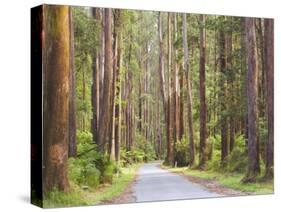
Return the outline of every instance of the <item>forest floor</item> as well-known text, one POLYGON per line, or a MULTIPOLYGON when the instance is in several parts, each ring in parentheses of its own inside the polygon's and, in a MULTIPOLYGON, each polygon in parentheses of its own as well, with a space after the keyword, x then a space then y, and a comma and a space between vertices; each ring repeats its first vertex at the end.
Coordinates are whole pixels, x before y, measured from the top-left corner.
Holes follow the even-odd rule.
POLYGON ((118 176, 114 176, 112 184, 102 184, 97 188, 90 190, 84 190, 77 185, 76 185, 71 182, 71 191, 67 193, 55 191, 50 194, 48 198, 43 201, 44 208, 64 207, 79 206, 93 205, 106 204, 110 204, 114 203, 114 200, 118 201, 117 203, 124 203, 135 202, 132 195, 129 195, 131 186, 135 180, 137 171, 141 164, 135 164, 128 167, 121 168, 122 173, 118 176), (124 198, 127 193, 127 199, 124 198), (122 202, 120 198, 120 197, 122 197, 122 202))
POLYGON ((217 172, 209 170, 210 171, 203 171, 195 169, 191 169, 186 167, 172 168, 163 166, 161 167, 170 171, 181 175, 188 179, 189 181, 200 184, 209 190, 228 196, 256 195, 261 194, 273 194, 274 191, 273 186, 273 180, 265 182, 262 181, 254 183, 249 183, 245 184, 241 183, 241 179, 245 176, 243 174, 237 173, 217 172))

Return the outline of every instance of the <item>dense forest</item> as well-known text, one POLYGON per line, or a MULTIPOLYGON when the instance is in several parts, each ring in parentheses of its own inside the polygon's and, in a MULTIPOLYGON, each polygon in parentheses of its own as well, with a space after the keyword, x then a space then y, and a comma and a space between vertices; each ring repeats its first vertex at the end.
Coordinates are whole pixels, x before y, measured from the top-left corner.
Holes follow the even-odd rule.
POLYGON ((44 124, 43 190, 46 195, 55 188, 59 191, 70 192, 76 184, 86 189, 93 189, 101 184, 112 183, 115 177, 122 175, 122 168, 136 164, 156 160, 162 160, 165 167, 188 167, 192 169, 204 171, 212 170, 221 173, 239 173, 244 176, 238 180, 242 184, 273 180, 273 139, 274 135, 273 118, 273 59, 273 20, 271 19, 162 12, 63 6, 44 6, 43 33, 43 70, 44 92, 43 101, 44 124))

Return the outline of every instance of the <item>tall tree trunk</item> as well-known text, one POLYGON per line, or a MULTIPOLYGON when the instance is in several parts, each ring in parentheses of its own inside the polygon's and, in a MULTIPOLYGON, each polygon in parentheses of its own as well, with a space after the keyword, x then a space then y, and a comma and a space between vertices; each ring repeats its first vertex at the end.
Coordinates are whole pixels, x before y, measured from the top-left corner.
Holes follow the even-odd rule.
POLYGON ((245 18, 246 39, 247 57, 248 70, 247 71, 247 96, 248 104, 247 102, 248 108, 248 170, 246 175, 243 181, 246 182, 251 182, 256 181, 256 178, 260 172, 259 156, 258 147, 258 139, 257 141, 258 133, 258 123, 257 116, 258 118, 257 101, 257 94, 258 96, 257 87, 257 76, 258 72, 257 51, 256 43, 255 22, 255 18, 245 18))
POLYGON ((159 12, 158 17, 158 25, 159 43, 159 66, 158 70, 159 72, 160 86, 160 90, 162 98, 163 104, 163 109, 166 122, 167 122, 167 111, 166 107, 167 99, 165 88, 165 76, 164 71, 165 73, 164 67, 165 69, 164 60, 164 51, 163 42, 162 27, 162 23, 161 12, 159 12))
MULTIPOLYGON (((233 83, 234 85, 234 76, 232 68, 232 17, 227 17, 227 24, 231 26, 227 33, 226 31, 225 38, 225 48, 226 64, 225 66, 228 73, 226 73, 227 77, 227 85, 225 89, 226 95, 224 96, 228 96, 231 100, 227 99, 227 105, 226 110, 229 111, 233 111, 235 110, 234 105, 235 100, 234 97, 234 92, 235 94, 233 83)), ((234 146, 235 136, 235 126, 233 113, 229 115, 227 115, 226 126, 227 124, 227 132, 229 133, 229 137, 227 134, 226 143, 226 149, 227 147, 226 156, 233 150, 234 146)))
POLYGON ((183 37, 184 57, 184 71, 186 76, 187 92, 187 102, 188 122, 188 126, 189 144, 189 148, 190 158, 189 165, 192 167, 194 165, 195 161, 195 148, 193 134, 193 123, 192 104, 192 91, 190 83, 190 77, 189 62, 189 58, 187 42, 187 35, 186 30, 187 32, 186 25, 186 14, 183 14, 183 37))
POLYGON ((257 20, 256 18, 257 24, 257 31, 258 35, 257 37, 257 41, 259 45, 259 62, 260 60, 259 66, 260 72, 259 70, 258 78, 258 82, 259 88, 258 86, 259 102, 258 108, 259 112, 259 117, 265 117, 266 109, 266 79, 265 74, 266 76, 265 69, 265 60, 264 56, 265 52, 264 37, 264 33, 262 21, 262 18, 258 18, 257 20))
MULTIPOLYGON (((142 83, 141 83, 142 81, 140 77, 139 82, 139 95, 138 104, 139 112, 138 110, 139 114, 138 129, 141 134, 142 130, 142 83)), ((141 63, 140 65, 140 70, 141 68, 141 63)))
POLYGON ((69 130, 69 149, 68 153, 69 157, 76 157, 77 153, 76 138, 76 94, 75 88, 76 82, 75 72, 74 67, 75 69, 74 62, 74 31, 72 14, 72 10, 73 9, 69 8, 69 12, 70 32, 70 68, 69 73, 70 71, 69 80, 69 130))
MULTIPOLYGON (((169 157, 170 153, 169 148, 169 124, 168 107, 168 103, 167 96, 165 88, 165 75, 164 52, 163 36, 162 27, 162 19, 161 12, 159 12, 158 17, 158 26, 159 46, 159 67, 158 67, 160 83, 160 90, 162 98, 163 106, 164 117, 165 123, 166 135, 167 155, 167 161, 169 161, 169 157)), ((161 136, 161 132, 159 132, 160 134, 161 136)), ((159 147, 160 149, 162 148, 160 147, 159 147)))
POLYGON ((168 42, 168 88, 167 107, 167 149, 167 155, 168 163, 169 165, 173 165, 173 160, 174 156, 173 151, 173 146, 171 140, 171 122, 172 124, 171 115, 171 75, 172 63, 171 65, 172 59, 172 47, 171 22, 171 15, 172 14, 168 13, 168 38, 167 36, 168 42))
MULTIPOLYGON (((92 122, 92 126, 93 142, 97 144, 98 127, 99 121, 100 107, 100 77, 99 72, 100 74, 101 67, 100 58, 101 60, 100 52, 100 48, 96 47, 94 48, 93 59, 93 72, 92 78, 93 76, 92 93, 92 99, 91 97, 92 103, 92 111, 93 115, 92 122)), ((97 23, 101 24, 101 18, 100 9, 96 8, 92 8, 92 15, 95 19, 97 23)), ((100 42, 101 40, 101 36, 97 34, 97 38, 100 42)))
POLYGON ((129 41, 128 60, 127 64, 126 81, 125 87, 126 93, 126 98, 125 98, 127 102, 125 110, 126 136, 126 150, 129 151, 131 150, 131 146, 132 142, 131 137, 132 139, 131 133, 132 135, 131 112, 131 89, 132 85, 131 84, 132 76, 130 68, 131 59, 132 55, 132 43, 133 37, 132 39, 132 34, 130 34, 129 41))
MULTIPOLYGON (((100 39, 101 43, 100 52, 99 67, 100 65, 99 82, 99 98, 100 96, 99 105, 99 117, 98 128, 99 126, 101 114, 102 113, 101 109, 103 106, 103 97, 104 91, 103 93, 104 85, 104 81, 105 63, 105 29, 104 31, 105 25, 105 8, 100 8, 101 19, 100 24, 101 29, 100 32, 100 39)), ((97 141, 98 143, 98 139, 97 137, 97 141)))
MULTIPOLYGON (((241 70, 246 70, 247 68, 247 64, 246 45, 247 41, 246 36, 246 30, 245 19, 243 18, 241 18, 241 43, 240 41, 241 48, 240 52, 241 70)), ((246 111, 241 119, 241 126, 242 132, 240 133, 243 133, 245 137, 245 144, 248 145, 248 114, 247 109, 246 111)), ((244 89, 243 87, 240 92, 241 92, 240 94, 241 96, 245 96, 245 98, 247 98, 245 94, 247 91, 246 84, 244 89)), ((246 75, 246 73, 242 73, 245 75, 246 75)))
MULTIPOLYGON (((179 92, 179 87, 178 68, 177 57, 178 53, 177 48, 173 46, 173 51, 172 49, 173 55, 173 80, 172 84, 173 90, 173 115, 173 121, 174 125, 173 130, 173 137, 174 141, 173 143, 174 159, 175 161, 178 160, 178 156, 176 150, 176 144, 178 140, 179 136, 179 97, 180 99, 179 92)), ((173 32, 174 37, 173 39, 173 43, 177 42, 177 14, 174 14, 173 19, 174 23, 173 32)))
POLYGON ((69 137, 68 131, 69 119, 69 80, 70 60, 69 60, 71 52, 69 39, 70 39, 69 6, 51 6, 43 5, 44 21, 44 33, 43 50, 44 48, 43 59, 44 62, 43 67, 44 82, 43 93, 43 128, 44 132, 43 137, 43 189, 44 193, 50 191, 54 188, 64 191, 69 190, 69 184, 67 174, 68 145, 69 137))
POLYGON ((117 31, 118 31, 118 23, 116 26, 116 22, 118 22, 117 18, 116 17, 116 12, 115 10, 114 21, 114 27, 113 40, 114 38, 113 49, 114 53, 113 60, 113 77, 112 88, 111 107, 112 113, 110 130, 112 131, 110 133, 111 135, 110 150, 109 149, 110 155, 110 160, 115 160, 115 109, 116 103, 115 105, 116 99, 116 81, 118 65, 118 45, 119 47, 117 31))
POLYGON ((182 140, 185 133, 184 118, 184 91, 185 81, 184 76, 185 76, 182 70, 181 69, 180 74, 179 84, 180 90, 179 107, 179 140, 182 140))
MULTIPOLYGON (((213 80, 214 84, 213 88, 214 92, 213 93, 213 97, 212 97, 216 103, 218 101, 217 94, 218 85, 217 80, 217 64, 218 66, 217 57, 217 48, 218 38, 217 28, 215 28, 214 39, 214 69, 213 80)), ((213 116, 214 122, 217 122, 217 108, 215 103, 215 107, 213 109, 213 116)), ((216 136, 217 132, 217 126, 214 126, 213 129, 213 136, 216 136)), ((217 21, 217 16, 215 16, 215 21, 217 21)))
MULTIPOLYGON (((226 82, 226 36, 224 30, 225 29, 220 29, 219 42, 220 46, 219 51, 220 49, 220 70, 221 74, 220 83, 220 90, 221 88, 220 95, 220 120, 221 128, 220 126, 221 132, 221 162, 223 166, 226 161, 226 158, 228 154, 228 122, 227 111, 226 100, 227 92, 226 87, 227 89, 226 82)), ((225 21, 225 17, 221 17, 223 21, 224 19, 225 21)))
POLYGON ((200 15, 200 142, 199 163, 199 167, 203 169, 205 168, 206 163, 207 159, 206 150, 206 141, 207 137, 206 122, 206 114, 207 108, 206 104, 205 77, 205 49, 206 45, 205 34, 205 17, 204 15, 200 15))
POLYGON ((99 123, 98 144, 98 148, 100 152, 104 152, 105 150, 105 144, 109 144, 111 136, 110 135, 110 122, 112 115, 109 111, 111 111, 111 107, 112 85, 112 79, 113 75, 112 73, 113 69, 112 62, 112 32, 111 25, 112 15, 112 11, 110 8, 106 8, 105 11, 105 23, 104 27, 105 45, 105 58, 104 75, 103 94, 101 111, 99 123))
POLYGON ((121 134, 121 79, 120 72, 122 65, 122 37, 121 20, 122 14, 121 10, 117 9, 116 10, 115 9, 116 13, 115 25, 117 32, 117 44, 118 42, 117 51, 117 60, 116 79, 116 96, 117 100, 115 104, 115 158, 116 162, 120 162, 120 148, 121 142, 120 144, 121 134))
POLYGON ((274 20, 272 19, 265 19, 265 66, 267 83, 267 118, 268 136, 266 146, 266 170, 265 177, 269 179, 272 179, 274 174, 273 164, 274 142, 274 20))

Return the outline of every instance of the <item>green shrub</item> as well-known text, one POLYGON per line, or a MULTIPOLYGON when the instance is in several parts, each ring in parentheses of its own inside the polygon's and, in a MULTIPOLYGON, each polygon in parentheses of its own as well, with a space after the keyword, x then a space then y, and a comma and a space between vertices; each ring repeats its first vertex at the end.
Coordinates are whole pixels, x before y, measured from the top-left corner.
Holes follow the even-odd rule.
POLYGON ((219 150, 214 149, 212 155, 212 159, 207 162, 207 166, 209 170, 217 171, 221 171, 223 167, 221 165, 221 151, 219 150))
POLYGON ((228 160, 227 169, 230 172, 239 172, 241 173, 246 171, 248 159, 247 158, 247 154, 245 150, 242 150, 238 148, 234 148, 232 152, 228 155, 227 160, 228 160))
POLYGON ((156 156, 154 148, 151 142, 146 142, 144 153, 144 161, 147 162, 152 161, 156 159, 156 156))
POLYGON ((230 152, 226 159, 227 163, 227 165, 226 166, 222 166, 221 161, 221 148, 218 147, 222 144, 219 143, 220 136, 217 135, 216 137, 210 137, 210 139, 213 143, 213 147, 214 147, 212 156, 211 160, 208 161, 208 166, 207 164, 208 169, 215 171, 219 171, 238 172, 244 172, 246 168, 247 164, 247 152, 244 150, 246 149, 245 144, 245 139, 243 135, 236 136, 234 144, 234 148, 231 153, 230 152))
MULTIPOLYGON (((146 140, 144 136, 139 133, 137 133, 136 136, 136 145, 134 151, 138 151, 136 152, 135 152, 134 156, 139 156, 140 161, 137 162, 146 162, 151 161, 156 159, 155 149, 154 148, 153 144, 149 141, 146 140)), ((139 159, 135 158, 133 159, 137 160, 139 159)))
POLYGON ((78 130, 77 133, 76 138, 77 136, 77 142, 78 144, 83 143, 89 143, 89 144, 93 142, 93 140, 92 133, 87 131, 82 131, 78 130))
POLYGON ((247 157, 246 145, 244 135, 240 135, 235 138, 234 148, 230 154, 228 155, 227 160, 228 161, 227 170, 230 172, 245 172, 247 165, 248 160, 247 157))
POLYGON ((113 177, 115 166, 114 162, 110 161, 106 161, 106 164, 105 162, 104 167, 101 178, 102 183, 110 183, 111 185, 113 178, 113 177))
POLYGON ((125 167, 134 163, 138 163, 151 161, 156 159, 156 156, 154 148, 151 142, 147 141, 141 134, 137 133, 136 136, 136 142, 135 140, 136 145, 132 150, 128 151, 125 150, 127 149, 122 148, 120 154, 120 165, 125 167))
POLYGON ((72 182, 81 186, 87 186, 90 188, 96 188, 99 184, 101 180, 101 173, 102 167, 104 163, 99 161, 103 161, 103 157, 100 153, 96 151, 96 145, 92 141, 92 133, 85 131, 83 132, 78 130, 77 135, 77 148, 78 158, 69 158, 69 177, 72 182))
POLYGON ((100 181, 100 171, 96 168, 94 164, 90 164, 86 165, 86 166, 84 170, 85 181, 86 185, 90 187, 91 188, 95 188, 99 185, 100 181))
POLYGON ((128 159, 127 154, 126 156, 127 153, 125 149, 123 148, 121 148, 120 155, 120 162, 119 162, 122 167, 126 167, 129 163, 130 165, 130 161, 128 159))
POLYGON ((176 149, 175 156, 175 162, 176 162, 178 167, 181 167, 189 165, 190 158, 189 143, 186 137, 184 137, 184 138, 176 142, 175 151, 176 149))
POLYGON ((83 183, 85 179, 83 173, 83 166, 81 164, 81 160, 74 158, 69 158, 68 163, 68 175, 70 180, 76 184, 81 184, 83 183))
POLYGON ((246 143, 244 135, 239 135, 235 137, 234 147, 236 148, 243 149, 243 151, 246 147, 246 143))
POLYGON ((221 135, 217 134, 214 136, 210 136, 208 140, 212 143, 214 151, 215 150, 221 150, 221 135))

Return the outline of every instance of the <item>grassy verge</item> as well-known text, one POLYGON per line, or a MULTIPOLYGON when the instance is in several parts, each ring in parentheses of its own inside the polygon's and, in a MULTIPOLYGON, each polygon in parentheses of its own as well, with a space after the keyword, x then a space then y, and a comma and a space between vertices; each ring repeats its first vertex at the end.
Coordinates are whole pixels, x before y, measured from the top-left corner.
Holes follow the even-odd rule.
POLYGON ((71 183, 71 191, 67 193, 56 191, 50 192, 47 198, 44 199, 43 204, 44 208, 62 207, 77 206, 96 205, 112 199, 113 198, 120 195, 134 178, 139 165, 138 164, 125 168, 121 168, 122 172, 119 176, 114 176, 112 184, 108 184, 100 185, 97 189, 93 190, 84 190, 75 184, 71 183))
POLYGON ((273 181, 265 182, 249 183, 245 184, 241 183, 241 179, 245 176, 243 174, 237 173, 227 173, 217 172, 209 170, 207 171, 203 171, 187 168, 185 167, 181 168, 177 168, 163 167, 173 172, 180 173, 184 174, 184 175, 196 177, 203 179, 209 180, 213 180, 226 187, 244 192, 255 194, 269 194, 273 193, 273 181))

